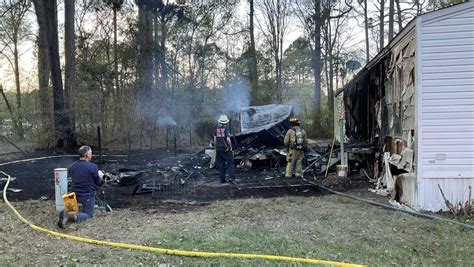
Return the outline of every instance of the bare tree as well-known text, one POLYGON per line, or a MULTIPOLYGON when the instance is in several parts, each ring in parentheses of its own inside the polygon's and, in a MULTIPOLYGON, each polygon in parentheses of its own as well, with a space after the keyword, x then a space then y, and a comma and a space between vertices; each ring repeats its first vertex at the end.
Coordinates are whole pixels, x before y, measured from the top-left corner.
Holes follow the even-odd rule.
POLYGON ((388 25, 389 23, 388 32, 388 40, 389 42, 393 39, 394 35, 394 22, 395 4, 395 0, 389 0, 389 18, 388 25))
POLYGON ((312 57, 312 64, 314 80, 314 95, 313 95, 315 107, 314 122, 317 128, 319 128, 321 121, 321 70, 322 66, 321 55, 321 28, 323 23, 323 19, 321 13, 321 0, 307 1, 295 1, 295 5, 294 7, 295 13, 303 25, 306 33, 309 37, 312 57))
POLYGON ((352 6, 347 3, 340 3, 332 1, 327 1, 324 3, 323 16, 325 18, 325 24, 323 28, 323 35, 326 57, 327 71, 326 75, 327 75, 328 104, 331 115, 334 111, 334 74, 335 66, 334 61, 337 61, 340 51, 337 51, 337 43, 340 38, 342 26, 347 22, 347 14, 352 10, 352 6))
POLYGON ((249 28, 250 42, 249 53, 250 51, 249 72, 250 81, 252 88, 252 92, 254 96, 256 95, 256 91, 258 87, 258 75, 257 56, 255 40, 254 28, 254 0, 249 0, 249 28))
POLYGON ((137 68, 138 76, 138 82, 139 90, 145 95, 141 95, 146 99, 150 99, 148 98, 151 97, 152 84, 153 62, 153 55, 152 51, 153 43, 153 31, 151 7, 150 3, 148 3, 152 1, 136 0, 139 8, 138 13, 138 64, 137 68))
MULTIPOLYGON (((207 75, 210 71, 209 67, 206 63, 218 48, 216 42, 219 34, 223 32, 231 21, 232 16, 231 15, 234 11, 235 5, 235 1, 215 1, 201 7, 199 13, 195 21, 194 26, 197 26, 196 31, 196 43, 194 53, 195 60, 197 61, 198 71, 200 78, 200 88, 204 89, 204 88, 208 87, 208 82, 207 75)), ((203 91, 201 91, 201 102, 203 95, 203 91)))
POLYGON ((403 21, 402 10, 400 4, 400 0, 395 0, 395 1, 397 8, 397 16, 398 32, 400 32, 402 30, 403 26, 403 21))
MULTIPOLYGON (((51 129, 53 129, 52 121, 53 117, 51 112, 52 108, 49 90, 50 71, 49 58, 49 53, 47 37, 45 31, 38 29, 37 37, 38 55, 38 75, 39 97, 40 101, 41 111, 42 132, 45 136, 45 139, 49 139, 49 137, 52 137, 52 133, 51 129)), ((38 24, 45 25, 45 21, 44 20, 45 16, 44 14, 45 10, 41 6, 35 9, 37 16, 38 24)))
POLYGON ((370 60, 370 40, 369 31, 372 26, 372 18, 369 18, 368 1, 369 0, 358 0, 358 6, 362 9, 355 8, 353 9, 355 13, 353 16, 348 15, 357 22, 358 27, 360 27, 364 28, 365 38, 365 61, 367 64, 370 60), (363 23, 360 22, 359 19, 361 16, 363 19, 363 23))
POLYGON ((75 132, 74 128, 75 120, 74 112, 75 110, 75 79, 76 75, 75 44, 75 0, 69 0, 64 2, 65 7, 64 18, 64 48, 65 54, 64 87, 65 111, 71 121, 72 132, 75 132))
POLYGON ((114 34, 113 38, 114 38, 113 42, 114 50, 114 70, 115 90, 115 94, 116 100, 120 100, 120 92, 119 73, 118 66, 119 60, 118 56, 117 35, 117 12, 121 9, 124 2, 124 0, 104 0, 107 5, 111 6, 111 7, 113 11, 113 22, 114 34))
POLYGON ((211 60, 218 49, 216 42, 219 34, 228 26, 235 8, 236 1, 209 1, 194 7, 186 13, 187 19, 190 23, 185 24, 189 27, 186 31, 184 37, 188 43, 183 51, 187 62, 188 71, 186 85, 191 92, 191 108, 193 112, 193 117, 189 123, 189 133, 190 145, 193 143, 192 139, 194 123, 201 111, 203 106, 198 104, 205 102, 205 91, 208 87, 208 76, 213 70, 217 70, 211 60))
POLYGON ((53 111, 56 146, 58 148, 67 150, 71 150, 76 143, 76 137, 69 117, 64 110, 64 96, 60 65, 58 33, 57 16, 57 5, 56 0, 33 0, 36 10, 40 9, 41 12, 36 11, 37 15, 43 15, 43 19, 38 19, 39 29, 44 32, 47 40, 49 56, 51 77, 53 88, 53 111))
POLYGON ((6 0, 2 0, 0 3, 0 11, 3 15, 0 21, 0 54, 4 56, 8 61, 13 69, 16 92, 17 115, 12 117, 12 118, 17 134, 20 139, 24 138, 23 120, 22 111, 22 102, 20 76, 19 59, 20 55, 19 46, 22 41, 29 35, 29 31, 27 27, 24 23, 30 6, 30 2, 22 0, 20 1, 6 0))
POLYGON ((289 13, 289 0, 261 0, 258 5, 262 13, 263 17, 262 21, 257 20, 266 42, 269 46, 274 60, 275 67, 276 89, 276 100, 278 103, 282 103, 282 74, 283 42, 286 36, 288 27, 289 13))
MULTIPOLYGON (((137 35, 138 43, 137 73, 138 97, 138 103, 141 117, 146 117, 146 115, 152 107, 154 103, 153 103, 157 95, 153 88, 153 74, 154 70, 153 59, 153 20, 151 2, 153 1, 145 0, 136 0, 138 7, 138 37, 137 35)), ((139 139, 140 147, 142 149, 144 133, 146 122, 142 121, 138 128, 139 130, 139 139)))
POLYGON ((157 80, 156 84, 163 93, 168 93, 168 66, 166 61, 167 53, 167 45, 169 36, 169 32, 172 27, 172 23, 179 19, 183 17, 183 11, 181 7, 177 5, 168 2, 161 6, 156 6, 153 8, 154 18, 154 47, 155 71, 156 75, 155 80, 157 80))
POLYGON ((365 36, 366 54, 366 65, 370 60, 370 55, 369 36, 369 27, 368 10, 368 6, 367 4, 368 0, 364 0, 364 7, 363 5, 364 13, 364 26, 365 36))
POLYGON ((385 23, 384 25, 385 6, 385 0, 378 0, 380 1, 380 5, 379 7, 375 6, 378 8, 379 12, 379 51, 383 49, 384 45, 384 38, 385 36, 384 31, 385 23))

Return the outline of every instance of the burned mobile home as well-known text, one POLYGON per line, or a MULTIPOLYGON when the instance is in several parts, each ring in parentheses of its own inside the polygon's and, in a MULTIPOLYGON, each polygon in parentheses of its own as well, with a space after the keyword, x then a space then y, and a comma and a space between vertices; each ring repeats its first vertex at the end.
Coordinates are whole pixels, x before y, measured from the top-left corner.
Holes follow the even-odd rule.
MULTIPOLYGON (((234 160, 247 174, 238 177, 233 185, 240 195, 245 194, 245 189, 264 189, 305 188, 312 185, 307 183, 302 180, 286 181, 279 179, 279 167, 286 163, 286 153, 283 142, 284 137, 290 126, 289 119, 293 114, 293 106, 272 104, 261 106, 253 106, 242 108, 236 120, 240 122, 240 131, 231 138, 234 149, 234 160)), ((197 153, 191 154, 183 154, 175 157, 149 162, 145 168, 140 167, 128 169, 120 169, 107 174, 118 184, 123 185, 136 184, 133 195, 146 194, 150 193, 159 197, 168 196, 199 199, 198 193, 212 187, 214 192, 217 180, 216 173, 212 169, 215 165, 215 147, 210 147, 197 153)), ((310 151, 309 155, 316 159, 317 153, 310 151)))
MULTIPOLYGON (((234 155, 234 160, 244 168, 251 168, 257 164, 272 165, 277 165, 279 160, 286 156, 286 152, 283 148, 283 141, 286 131, 290 128, 289 119, 293 114, 293 107, 288 105, 272 104, 260 106, 252 106, 241 108, 238 118, 240 125, 239 132, 231 138, 235 150, 234 155)), ((204 150, 211 158, 211 167, 215 162, 215 150, 213 148, 204 150)))
POLYGON ((335 94, 342 94, 345 111, 345 133, 351 142, 362 142, 376 146, 376 153, 371 165, 376 177, 380 177, 376 188, 379 192, 384 191, 394 199, 416 209, 435 211, 446 208, 441 189, 449 202, 456 204, 468 201, 470 187, 474 186, 474 3, 467 2, 416 17, 371 61, 346 85, 335 94))
POLYGON ((256 106, 252 106, 240 109, 240 120, 241 132, 237 134, 235 139, 237 146, 248 147, 258 147, 264 145, 270 147, 274 147, 283 146, 283 139, 286 132, 290 127, 288 119, 293 115, 293 108, 288 105, 282 105, 270 104, 272 105, 256 106))
MULTIPOLYGON (((247 168, 260 164, 273 167, 279 166, 283 163, 286 163, 286 150, 283 142, 285 134, 291 127, 289 122, 289 118, 294 115, 293 107, 289 105, 274 104, 259 106, 250 106, 241 109, 239 114, 240 126, 240 132, 236 134, 232 140, 233 144, 236 148, 234 160, 242 167, 247 168)), ((320 156, 313 148, 308 148, 307 154, 309 162, 320 156)))

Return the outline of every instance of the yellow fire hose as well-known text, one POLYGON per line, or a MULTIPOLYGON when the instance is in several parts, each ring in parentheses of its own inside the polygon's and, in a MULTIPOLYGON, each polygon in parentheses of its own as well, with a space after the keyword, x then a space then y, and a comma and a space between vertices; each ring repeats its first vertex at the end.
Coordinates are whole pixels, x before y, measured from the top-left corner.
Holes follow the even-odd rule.
POLYGON ((86 243, 120 248, 138 250, 170 255, 193 257, 206 257, 210 258, 219 257, 233 258, 254 259, 259 259, 283 261, 298 262, 316 264, 327 264, 329 265, 346 267, 353 266, 366 266, 364 265, 352 264, 348 263, 314 259, 282 256, 254 254, 230 253, 206 252, 188 251, 153 247, 131 244, 98 240, 91 239, 72 235, 65 234, 50 230, 34 225, 27 220, 14 208, 8 200, 6 194, 10 182, 11 176, 0 170, 0 173, 7 177, 7 181, 3 190, 3 198, 6 204, 21 221, 33 229, 39 231, 55 236, 68 239, 86 243))

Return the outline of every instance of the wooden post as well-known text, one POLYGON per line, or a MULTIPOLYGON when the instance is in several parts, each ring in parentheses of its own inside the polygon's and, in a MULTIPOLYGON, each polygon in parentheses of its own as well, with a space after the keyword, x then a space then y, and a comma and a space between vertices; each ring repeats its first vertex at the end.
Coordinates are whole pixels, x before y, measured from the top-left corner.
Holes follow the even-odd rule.
POLYGON ((176 127, 178 126, 175 126, 177 125, 173 126, 173 136, 174 150, 177 150, 177 134, 176 127))
POLYGON ((102 149, 101 134, 101 130, 100 126, 97 126, 97 133, 98 141, 99 157, 99 162, 101 163, 103 162, 102 155, 102 149))
POLYGON ((344 121, 342 118, 340 121, 340 145, 341 161, 341 165, 347 165, 344 153, 344 121))
POLYGON ((166 127, 166 148, 168 151, 169 147, 169 135, 170 127, 168 124, 166 127))
POLYGON ((334 146, 337 133, 338 132, 334 132, 333 139, 331 147, 329 156, 328 161, 326 167, 325 177, 327 177, 328 172, 330 163, 332 156, 333 148, 334 146))

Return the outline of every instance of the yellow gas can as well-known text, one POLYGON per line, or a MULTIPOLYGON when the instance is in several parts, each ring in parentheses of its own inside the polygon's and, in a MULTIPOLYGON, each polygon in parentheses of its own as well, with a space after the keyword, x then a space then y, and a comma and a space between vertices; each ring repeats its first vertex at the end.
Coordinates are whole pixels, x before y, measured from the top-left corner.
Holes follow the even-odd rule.
POLYGON ((79 211, 78 202, 77 204, 76 194, 73 192, 68 194, 63 195, 64 204, 65 208, 65 212, 66 212, 69 214, 74 214, 78 212, 79 211))

